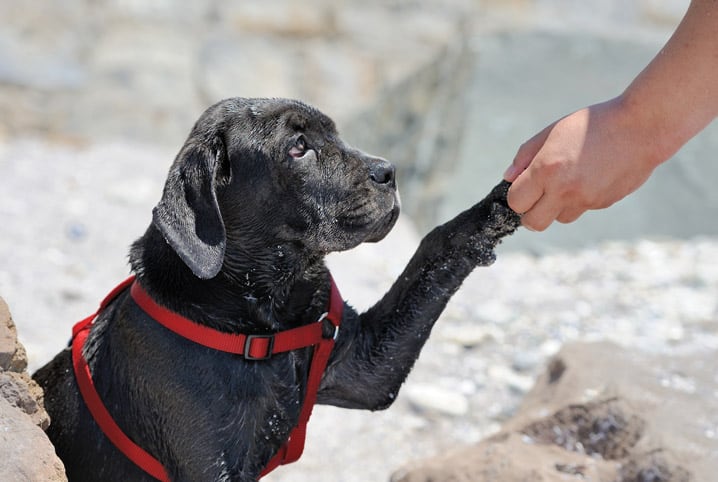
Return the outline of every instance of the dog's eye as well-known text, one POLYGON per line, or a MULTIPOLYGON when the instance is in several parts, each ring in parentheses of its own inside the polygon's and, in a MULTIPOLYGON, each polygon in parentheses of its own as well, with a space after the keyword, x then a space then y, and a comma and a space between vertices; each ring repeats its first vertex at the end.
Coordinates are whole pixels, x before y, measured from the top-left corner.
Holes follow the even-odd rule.
POLYGON ((289 151, 289 155, 294 158, 298 158, 303 156, 307 150, 307 144, 305 139, 303 136, 299 136, 295 142, 295 144, 291 147, 289 151))

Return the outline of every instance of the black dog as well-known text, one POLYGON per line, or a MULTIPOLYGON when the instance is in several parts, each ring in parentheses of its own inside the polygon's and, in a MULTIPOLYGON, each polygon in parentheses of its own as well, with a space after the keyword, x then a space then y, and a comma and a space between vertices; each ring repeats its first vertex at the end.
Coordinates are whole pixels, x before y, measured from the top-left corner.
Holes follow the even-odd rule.
MULTIPOLYGON (((212 106, 200 117, 172 165, 151 225, 130 250, 130 262, 139 284, 156 303, 200 325, 225 333, 265 335, 320 321, 330 299, 331 278, 322 258, 328 253, 384 238, 399 214, 394 167, 383 159, 371 157, 342 143, 330 118, 301 102, 275 99, 229 99, 212 106)), ((291 350, 260 360, 208 348, 170 332, 146 313, 124 289, 98 314, 82 351, 101 401, 124 434, 161 463, 169 479, 177 481, 256 481, 297 424, 308 390, 313 348, 291 350)), ((504 202, 508 184, 502 183, 484 200, 427 235, 399 279, 379 302, 361 316, 345 304, 340 328, 322 324, 323 336, 336 339, 317 396, 317 403, 373 410, 390 406, 447 302, 474 267, 492 263, 494 246, 519 225, 519 218, 504 202)), ((52 420, 48 433, 72 480, 133 481, 154 479, 123 455, 98 428, 79 392, 69 347, 34 375, 45 391, 45 403, 52 420)))

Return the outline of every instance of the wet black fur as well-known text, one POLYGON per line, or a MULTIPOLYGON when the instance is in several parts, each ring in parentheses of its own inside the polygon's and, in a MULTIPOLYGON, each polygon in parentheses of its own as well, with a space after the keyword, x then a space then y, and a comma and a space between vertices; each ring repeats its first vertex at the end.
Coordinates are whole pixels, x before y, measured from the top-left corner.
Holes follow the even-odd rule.
MULTIPOLYGON (((351 148, 340 140, 331 119, 297 100, 235 98, 220 102, 202 114, 171 167, 163 194, 148 230, 132 246, 129 262, 142 284, 157 302, 193 320, 227 332, 266 333, 315 322, 328 305, 329 275, 323 260, 325 254, 383 238, 393 225, 399 211, 392 165, 351 148), (304 145, 308 148, 304 157, 290 156, 290 149, 304 145)), ((298 418, 307 375, 310 348, 278 355, 266 361, 251 361, 194 344, 164 329, 140 310, 125 291, 98 317, 84 350, 99 393, 111 414, 129 437, 161 461, 174 481, 253 481, 284 440, 298 418)), ((481 202, 427 235, 401 276, 378 303, 361 315, 346 304, 339 336, 318 395, 318 403, 372 410, 384 409, 392 403, 444 306, 473 268, 493 262, 495 245, 518 226, 519 218, 505 205, 506 183, 501 184, 481 202)), ((153 480, 117 451, 96 427, 78 393, 68 348, 34 375, 45 391, 45 403, 52 420, 48 433, 72 481, 132 481, 153 480)))

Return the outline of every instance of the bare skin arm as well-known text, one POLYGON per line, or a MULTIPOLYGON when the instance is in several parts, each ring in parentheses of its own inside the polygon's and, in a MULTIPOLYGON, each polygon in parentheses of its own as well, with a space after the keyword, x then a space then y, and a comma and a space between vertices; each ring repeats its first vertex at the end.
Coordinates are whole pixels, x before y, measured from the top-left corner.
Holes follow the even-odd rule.
POLYGON ((613 99, 581 109, 548 126, 521 146, 503 178, 513 183, 508 196, 509 207, 522 214, 522 224, 532 230, 543 231, 555 220, 564 223, 572 222, 588 210, 608 207, 639 188, 658 165, 668 159, 718 115, 718 0, 692 0, 685 16, 666 45, 620 96, 613 99))

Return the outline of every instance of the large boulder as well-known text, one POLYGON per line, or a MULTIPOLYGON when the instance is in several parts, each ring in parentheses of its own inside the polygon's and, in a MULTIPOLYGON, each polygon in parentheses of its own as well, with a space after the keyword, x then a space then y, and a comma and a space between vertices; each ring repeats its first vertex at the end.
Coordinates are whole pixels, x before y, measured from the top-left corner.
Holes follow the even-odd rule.
POLYGON ((583 480, 619 482, 680 482, 713 480, 718 466, 718 379, 715 375, 718 361, 714 353, 667 357, 636 352, 608 343, 575 343, 566 346, 550 362, 514 417, 495 435, 473 446, 405 467, 393 475, 392 482, 449 482, 528 481, 537 482, 583 480))
POLYGON ((0 297, 0 472, 3 480, 23 482, 30 481, 56 482, 66 480, 63 464, 56 455, 53 446, 43 431, 49 424, 49 418, 42 404, 43 396, 41 388, 32 380, 27 372, 27 359, 24 347, 18 342, 16 330, 6 303, 0 297))

